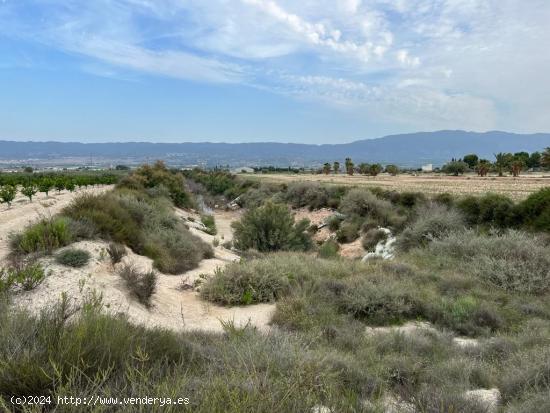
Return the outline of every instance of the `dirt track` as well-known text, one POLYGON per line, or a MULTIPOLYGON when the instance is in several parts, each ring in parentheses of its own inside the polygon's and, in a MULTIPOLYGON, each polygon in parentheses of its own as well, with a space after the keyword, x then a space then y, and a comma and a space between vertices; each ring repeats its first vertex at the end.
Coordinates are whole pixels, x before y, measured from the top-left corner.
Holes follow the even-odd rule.
POLYGON ((475 175, 469 175, 456 177, 432 174, 425 174, 416 176, 408 175, 399 175, 395 177, 384 174, 374 177, 358 175, 350 176, 342 174, 336 175, 292 174, 243 174, 241 177, 273 182, 312 181, 331 184, 356 186, 379 187, 391 190, 421 192, 431 194, 435 194, 448 192, 456 195, 481 194, 489 192, 501 194, 517 200, 524 199, 530 194, 544 187, 550 187, 550 175, 527 175, 514 178, 509 176, 501 177, 491 176, 482 178, 475 175))

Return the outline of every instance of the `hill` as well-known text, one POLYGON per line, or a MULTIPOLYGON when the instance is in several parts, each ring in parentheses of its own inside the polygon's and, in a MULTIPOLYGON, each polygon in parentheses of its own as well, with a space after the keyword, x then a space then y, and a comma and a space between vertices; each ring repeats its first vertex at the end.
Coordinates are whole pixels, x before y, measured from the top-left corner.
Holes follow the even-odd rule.
POLYGON ((95 143, 63 142, 32 142, 0 141, 0 160, 7 162, 35 161, 42 163, 71 163, 88 162, 92 157, 96 163, 109 163, 116 162, 137 163, 153 159, 165 159, 169 164, 188 165, 198 164, 211 166, 218 165, 242 166, 247 165, 261 165, 296 166, 318 164, 328 161, 341 160, 349 156, 356 162, 370 162, 393 163, 408 166, 417 166, 424 163, 439 165, 454 157, 460 157, 468 153, 476 153, 481 157, 492 159, 494 153, 501 152, 536 151, 550 146, 550 133, 518 134, 497 131, 483 132, 448 131, 424 132, 386 136, 381 138, 360 140, 344 144, 295 144, 270 142, 260 143, 163 143, 135 142, 95 143))

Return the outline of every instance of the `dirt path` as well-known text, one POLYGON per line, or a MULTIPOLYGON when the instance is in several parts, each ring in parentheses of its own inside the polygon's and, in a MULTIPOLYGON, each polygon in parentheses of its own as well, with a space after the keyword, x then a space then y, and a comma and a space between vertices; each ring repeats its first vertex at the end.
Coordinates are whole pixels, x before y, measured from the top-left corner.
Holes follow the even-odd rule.
POLYGON ((10 209, 4 204, 0 206, 0 265, 8 253, 8 238, 10 233, 22 230, 27 225, 45 216, 51 216, 59 212, 71 202, 75 197, 85 193, 98 194, 107 191, 114 186, 104 186, 80 190, 74 192, 64 191, 60 193, 53 190, 47 198, 44 193, 37 194, 34 198, 32 203, 25 197, 19 193, 10 209))

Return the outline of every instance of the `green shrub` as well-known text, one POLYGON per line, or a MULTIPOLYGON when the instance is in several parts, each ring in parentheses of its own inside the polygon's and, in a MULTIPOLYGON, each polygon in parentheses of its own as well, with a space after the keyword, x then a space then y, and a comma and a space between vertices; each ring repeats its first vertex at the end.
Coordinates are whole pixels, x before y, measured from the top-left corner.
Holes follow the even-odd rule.
POLYGON ((151 296, 155 293, 157 281, 157 275, 154 271, 140 272, 134 267, 131 265, 125 265, 119 272, 120 277, 124 280, 127 287, 131 293, 140 303, 149 308, 151 305, 151 296))
POLYGON ((418 212, 415 221, 410 225, 397 237, 396 247, 402 251, 407 251, 413 248, 426 246, 429 242, 443 237, 453 232, 459 231, 465 227, 465 223, 461 214, 455 210, 436 204, 432 204, 427 207, 421 208, 418 212))
POLYGON ((512 230, 502 234, 494 234, 490 236, 483 236, 469 230, 450 234, 444 238, 434 241, 430 246, 430 252, 435 256, 458 261, 458 266, 476 276, 508 291, 524 292, 534 294, 546 294, 550 289, 550 250, 539 237, 512 230))
POLYGON ((318 254, 320 258, 329 259, 339 258, 339 253, 340 246, 336 241, 331 238, 327 240, 320 246, 318 254))
POLYGON ((469 196, 457 202, 456 206, 464 215, 467 221, 471 225, 484 225, 497 226, 503 228, 515 225, 517 220, 514 204, 512 200, 502 195, 494 194, 489 194, 479 197, 469 196))
POLYGON ((371 190, 357 188, 349 191, 342 200, 340 207, 341 212, 345 215, 347 220, 357 217, 367 218, 372 222, 373 226, 377 226, 399 228, 405 223, 406 217, 400 214, 390 201, 378 198, 371 190))
POLYGON ((378 243, 387 239, 387 234, 383 231, 379 229, 369 229, 365 234, 362 239, 362 244, 363 248, 367 251, 374 251, 374 250, 378 243))
POLYGON ((203 299, 225 305, 246 305, 264 302, 271 302, 276 300, 289 292, 290 286, 289 274, 280 273, 277 269, 272 269, 268 270, 255 259, 246 264, 233 263, 225 267, 223 270, 217 269, 214 275, 209 278, 202 286, 200 292, 203 299))
POLYGON ((113 242, 110 242, 107 251, 110 257, 111 261, 112 264, 116 264, 120 262, 121 262, 122 258, 127 254, 126 247, 125 249, 124 245, 113 242))
POLYGON ((522 221, 530 228, 540 231, 550 232, 550 188, 544 188, 534 193, 529 196, 529 197, 519 204, 518 208, 522 221))
POLYGON ((69 220, 64 217, 55 217, 51 218, 44 218, 37 223, 29 226, 22 233, 12 236, 10 242, 12 251, 17 254, 26 254, 35 252, 46 253, 50 253, 56 249, 69 244, 72 240, 72 234, 70 233, 69 220))
POLYGON ((203 215, 202 214, 201 219, 202 224, 206 227, 206 231, 205 232, 211 235, 216 235, 217 231, 215 221, 215 219, 213 215, 203 215))
POLYGON ((344 219, 344 217, 338 214, 337 214, 330 216, 327 220, 327 225, 329 229, 329 230, 334 232, 338 230, 339 229, 341 224, 344 219))
POLYGON ((340 229, 336 232, 336 236, 339 243, 349 243, 355 241, 359 237, 359 233, 361 226, 360 222, 356 220, 352 221, 345 221, 340 225, 340 229))
POLYGON ((42 266, 37 263, 23 263, 15 267, 5 268, 0 269, 0 294, 9 291, 14 286, 20 286, 25 291, 32 290, 42 282, 46 276, 46 274, 42 266))
POLYGON ((177 274, 197 267, 201 259, 213 257, 212 247, 193 235, 173 213, 171 202, 165 198, 151 199, 144 193, 132 190, 124 189, 100 195, 86 195, 76 198, 69 207, 64 210, 64 214, 79 222, 86 222, 95 227, 99 235, 107 240, 126 245, 135 252, 152 258, 156 269, 166 273, 177 274))
POLYGON ((309 220, 303 220, 295 224, 294 218, 286 205, 278 204, 267 202, 266 204, 258 208, 247 211, 239 221, 232 224, 234 231, 234 244, 236 248, 242 250, 255 249, 261 252, 266 252, 282 250, 290 250, 297 251, 310 249, 312 245, 311 239, 307 231, 309 224, 309 220))
POLYGON ((86 265, 90 259, 90 255, 87 251, 79 249, 75 249, 71 248, 61 252, 56 255, 56 261, 60 264, 76 268, 82 267, 86 265))

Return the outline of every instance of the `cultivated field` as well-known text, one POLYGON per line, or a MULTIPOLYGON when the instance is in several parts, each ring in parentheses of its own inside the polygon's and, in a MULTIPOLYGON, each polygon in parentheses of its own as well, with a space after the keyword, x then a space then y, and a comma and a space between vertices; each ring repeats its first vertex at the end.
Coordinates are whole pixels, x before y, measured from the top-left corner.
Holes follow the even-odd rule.
POLYGON ((516 200, 524 199, 530 194, 544 187, 550 186, 550 175, 527 175, 514 178, 509 176, 501 177, 491 176, 482 178, 475 175, 467 175, 458 177, 432 174, 426 174, 416 176, 408 175, 389 176, 385 174, 374 177, 359 175, 350 176, 342 174, 338 175, 302 174, 241 174, 248 179, 259 179, 264 181, 277 182, 312 181, 341 185, 380 187, 392 190, 403 191, 421 192, 429 194, 448 193, 459 195, 494 193, 505 195, 516 200))

